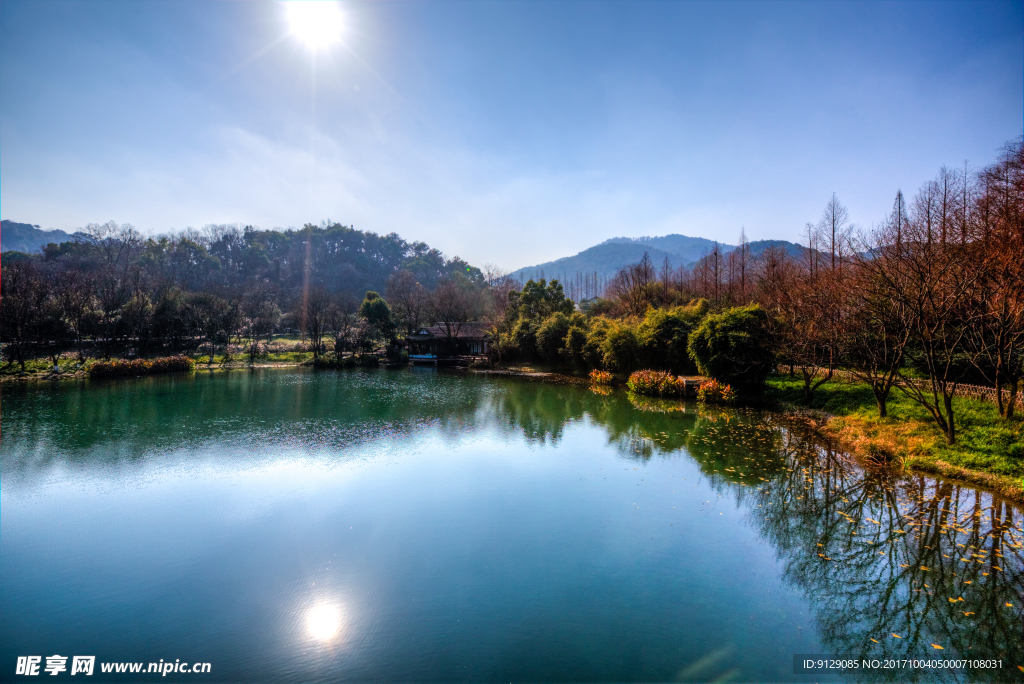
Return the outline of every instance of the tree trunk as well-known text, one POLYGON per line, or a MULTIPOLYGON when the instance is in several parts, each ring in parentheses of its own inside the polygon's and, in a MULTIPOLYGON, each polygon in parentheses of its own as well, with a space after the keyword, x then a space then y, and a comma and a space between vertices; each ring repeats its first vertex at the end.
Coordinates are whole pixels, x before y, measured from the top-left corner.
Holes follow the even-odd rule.
POLYGON ((955 443, 956 439, 955 419, 952 407, 952 396, 946 392, 943 397, 944 407, 945 405, 947 419, 946 424, 946 435, 947 443, 951 445, 955 443))
POLYGON ((873 386, 872 388, 878 410, 878 414, 880 418, 887 418, 887 393, 880 388, 873 386))
POLYGON ((1018 394, 1020 381, 1015 377, 1010 384, 1009 395, 1006 406, 1005 419, 1010 420, 1013 418, 1018 394))

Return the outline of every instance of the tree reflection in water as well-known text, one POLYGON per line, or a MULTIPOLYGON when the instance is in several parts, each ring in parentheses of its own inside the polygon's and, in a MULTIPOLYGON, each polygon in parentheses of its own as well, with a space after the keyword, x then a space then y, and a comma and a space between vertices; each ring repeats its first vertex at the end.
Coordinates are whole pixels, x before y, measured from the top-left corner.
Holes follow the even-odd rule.
MULTIPOLYGON (((796 431, 779 427, 778 432, 789 467, 758 490, 754 521, 785 562, 786 578, 802 588, 816 608, 823 639, 833 653, 860 657, 1003 658, 1002 671, 980 670, 971 672, 984 680, 1020 680, 1018 665, 1024 663, 1024 631, 1020 513, 1008 502, 990 493, 947 480, 865 469, 847 455, 796 431)), ((914 671, 889 671, 891 679, 914 679, 914 671)), ((872 673, 876 680, 885 673, 872 673)))
MULTIPOLYGON (((870 468, 801 429, 783 424, 775 415, 748 410, 720 410, 632 396, 627 397, 634 411, 624 410, 622 396, 595 393, 569 412, 547 418, 551 424, 588 417, 602 426, 625 459, 641 460, 687 452, 720 493, 731 492, 748 510, 752 522, 772 544, 785 566, 786 579, 802 589, 816 611, 822 641, 832 654, 865 658, 1002 658, 1002 669, 968 669, 967 677, 990 681, 1019 681, 1024 660, 1024 563, 1020 511, 1011 502, 975 487, 939 478, 870 468)), ((865 680, 961 679, 964 673, 901 669, 865 672, 865 680)), ((546 422, 535 415, 525 422, 518 412, 513 420, 527 432, 546 422)), ((561 432, 549 432, 556 441, 561 432)))
MULTIPOLYGON (((1003 658, 1003 670, 972 670, 968 676, 986 680, 1019 681, 1024 658, 1024 570, 1020 510, 995 495, 951 481, 863 468, 856 460, 769 414, 750 410, 721 410, 628 396, 622 392, 439 374, 354 372, 349 374, 261 373, 148 379, 127 383, 84 383, 56 391, 21 388, 5 389, 4 475, 8 482, 44 476, 53 460, 83 465, 101 457, 126 467, 184 444, 232 444, 233 437, 258 434, 263 450, 275 454, 280 446, 315 447, 318 454, 355 445, 408 438, 428 428, 453 438, 483 428, 495 428, 539 444, 558 444, 575 423, 602 428, 609 443, 627 460, 691 457, 714 488, 724 496, 731 493, 783 561, 786 580, 801 588, 816 611, 822 643, 832 654, 861 657, 1003 658)), ((905 670, 872 671, 870 679, 956 678, 963 675, 905 670)), ((239 441, 249 452, 257 445, 239 441)))
POLYGON ((1019 681, 1024 658, 1024 565, 1020 511, 1001 497, 954 481, 866 468, 854 458, 770 414, 749 410, 717 410, 688 404, 601 392, 582 395, 542 385, 505 396, 498 410, 509 428, 521 430, 529 439, 559 441, 567 424, 587 418, 602 427, 624 458, 641 461, 687 453, 722 495, 730 491, 747 510, 752 521, 784 562, 786 580, 801 588, 814 608, 823 644, 832 654, 865 658, 995 658, 1003 660, 1002 670, 969 669, 967 674, 906 669, 870 671, 863 679, 913 681, 920 679, 957 680, 965 676, 986 681, 1019 681))

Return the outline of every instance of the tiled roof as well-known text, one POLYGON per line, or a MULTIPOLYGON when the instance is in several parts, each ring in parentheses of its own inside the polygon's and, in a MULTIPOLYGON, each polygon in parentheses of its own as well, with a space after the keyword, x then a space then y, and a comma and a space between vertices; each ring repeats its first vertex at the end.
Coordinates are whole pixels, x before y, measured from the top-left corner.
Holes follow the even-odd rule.
MULTIPOLYGON (((488 333, 488 328, 487 324, 479 322, 464 322, 459 325, 453 325, 452 328, 459 327, 455 337, 459 339, 468 338, 484 338, 488 333)), ((448 331, 445 325, 433 325, 419 328, 411 337, 417 337, 427 335, 434 338, 448 338, 448 331)))

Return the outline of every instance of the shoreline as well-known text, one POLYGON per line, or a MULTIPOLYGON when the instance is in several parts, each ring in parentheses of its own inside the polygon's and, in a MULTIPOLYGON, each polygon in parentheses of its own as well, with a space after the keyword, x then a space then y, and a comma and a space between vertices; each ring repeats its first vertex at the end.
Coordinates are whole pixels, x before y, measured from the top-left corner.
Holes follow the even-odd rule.
MULTIPOLYGON (((987 489, 1017 504, 1024 504, 1024 486, 1013 477, 951 464, 939 458, 918 454, 910 454, 892 457, 893 462, 879 463, 872 452, 877 453, 877 443, 869 437, 861 436, 852 440, 847 433, 846 418, 825 411, 770 403, 760 407, 767 408, 786 420, 797 423, 811 430, 820 437, 834 443, 857 458, 863 467, 886 467, 950 478, 987 489)), ((572 385, 590 385, 589 379, 551 371, 535 370, 529 367, 480 369, 460 368, 456 370, 483 375, 523 378, 536 381, 572 385)), ((0 383, 57 382, 61 381, 90 379, 87 368, 70 372, 25 374, 7 374, 0 377, 0 383)), ((252 364, 237 362, 209 366, 197 362, 194 372, 205 372, 302 367, 306 362, 270 362, 252 364)), ((129 377, 152 377, 141 375, 129 377)))
POLYGON ((870 451, 874 443, 869 439, 853 441, 843 437, 843 428, 837 425, 844 418, 820 410, 796 408, 773 409, 787 420, 799 424, 855 456, 864 468, 889 468, 911 473, 915 472, 932 475, 937 475, 989 490, 1019 505, 1024 505, 1024 485, 1012 477, 950 464, 940 458, 912 454, 895 458, 893 462, 879 463, 870 451))

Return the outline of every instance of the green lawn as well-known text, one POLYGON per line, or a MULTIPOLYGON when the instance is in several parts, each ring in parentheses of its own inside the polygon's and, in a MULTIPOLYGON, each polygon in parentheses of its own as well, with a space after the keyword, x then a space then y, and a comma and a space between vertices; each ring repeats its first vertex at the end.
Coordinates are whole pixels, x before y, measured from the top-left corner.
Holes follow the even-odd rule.
POLYGON ((887 418, 879 418, 872 393, 868 385, 832 382, 822 385, 814 394, 809 404, 803 401, 803 385, 801 379, 776 374, 768 379, 768 398, 785 407, 816 409, 835 416, 824 426, 827 432, 859 450, 891 454, 910 467, 959 475, 957 469, 998 476, 1004 486, 1015 486, 1019 491, 1024 477, 1024 421, 1017 419, 1009 421, 1000 418, 994 404, 970 399, 954 399, 954 412, 958 436, 955 444, 949 444, 926 409, 894 389, 890 395, 887 418))
MULTIPOLYGON (((255 360, 256 365, 272 363, 300 364, 313 358, 312 352, 283 351, 278 353, 273 351, 259 355, 255 360)), ((197 367, 207 365, 210 358, 208 353, 194 353, 187 355, 196 362, 197 367)), ((236 353, 231 356, 230 361, 233 365, 248 364, 249 356, 244 353, 236 353)), ((213 365, 218 366, 225 363, 225 356, 222 352, 214 355, 213 365)))
MULTIPOLYGON (((35 359, 27 360, 25 366, 25 373, 29 376, 49 374, 52 370, 52 362, 47 358, 35 359)), ((7 376, 20 376, 21 368, 17 362, 11 363, 4 361, 0 366, 0 375, 7 376)), ((78 359, 62 358, 58 361, 61 372, 69 373, 78 369, 78 359)))

